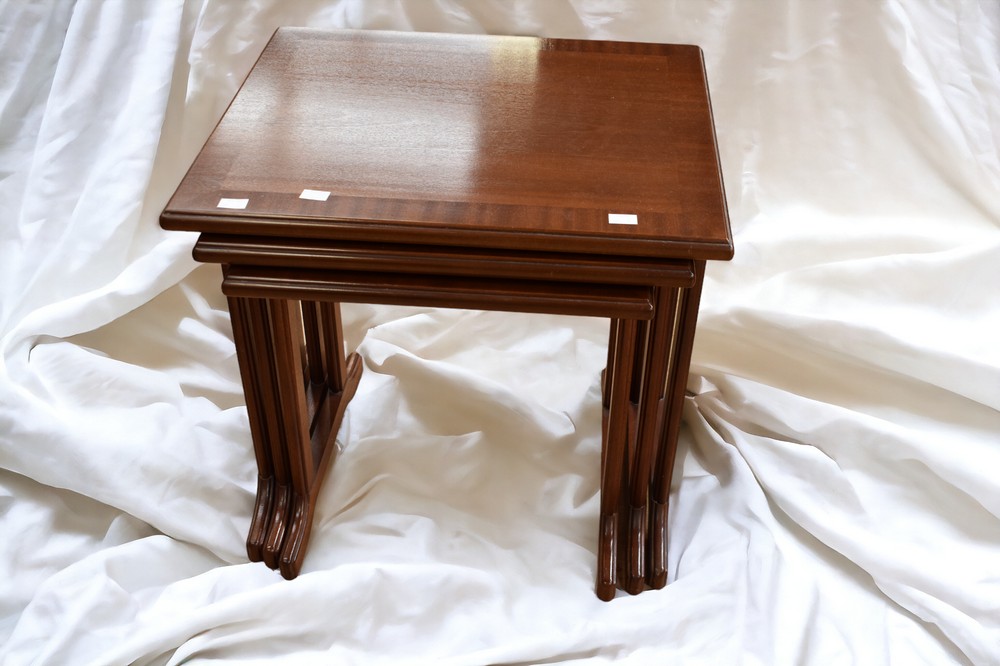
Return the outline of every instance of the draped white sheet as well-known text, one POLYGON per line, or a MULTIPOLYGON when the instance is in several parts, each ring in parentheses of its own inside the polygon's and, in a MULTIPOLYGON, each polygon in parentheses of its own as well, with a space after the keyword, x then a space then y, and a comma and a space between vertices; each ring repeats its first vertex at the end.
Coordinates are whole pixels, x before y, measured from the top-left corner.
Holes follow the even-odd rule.
POLYGON ((928 664, 1000 664, 1000 7, 994 0, 802 2, 536 0, 528 3, 409 0, 12 1, 0 9, 0 664, 377 663, 928 664), (274 28, 280 24, 698 43, 705 51, 736 246, 735 260, 709 266, 673 494, 668 588, 602 603, 593 596, 599 456, 598 377, 605 358, 606 321, 532 315, 346 306, 348 344, 360 347, 367 369, 341 435, 343 451, 322 493, 303 575, 291 582, 245 558, 243 544, 253 500, 255 470, 219 269, 192 261, 193 235, 160 231, 157 216, 274 28))

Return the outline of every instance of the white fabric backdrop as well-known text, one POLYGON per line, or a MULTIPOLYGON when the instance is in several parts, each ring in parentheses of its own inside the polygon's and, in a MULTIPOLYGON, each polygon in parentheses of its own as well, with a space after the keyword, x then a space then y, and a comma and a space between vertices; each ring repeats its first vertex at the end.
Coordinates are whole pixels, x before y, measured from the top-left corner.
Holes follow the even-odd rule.
POLYGON ((12 0, 0 10, 0 664, 359 663, 511 664, 515 663, 1000 664, 1000 5, 993 0, 917 1, 448 1, 12 0), (705 50, 736 245, 736 259, 709 267, 672 502, 669 587, 604 603, 593 597, 599 450, 598 386, 608 324, 598 320, 424 309, 345 307, 349 343, 360 346, 367 368, 342 434, 343 452, 322 494, 303 575, 291 583, 244 557, 243 544, 252 506, 255 470, 219 270, 191 261, 192 235, 159 231, 156 217, 274 28, 281 25, 491 33, 697 43, 705 50))

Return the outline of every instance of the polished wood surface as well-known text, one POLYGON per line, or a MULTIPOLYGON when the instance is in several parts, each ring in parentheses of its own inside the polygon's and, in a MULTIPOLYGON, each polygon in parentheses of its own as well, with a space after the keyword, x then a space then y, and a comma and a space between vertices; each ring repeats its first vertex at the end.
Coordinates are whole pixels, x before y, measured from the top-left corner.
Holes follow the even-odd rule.
POLYGON ((360 273, 282 268, 266 268, 247 266, 233 266, 223 282, 223 291, 228 295, 251 295, 264 292, 286 299, 349 302, 529 312, 584 316, 596 316, 647 319, 653 318, 653 289, 649 287, 618 285, 595 285, 584 283, 552 283, 522 280, 500 280, 488 278, 466 278, 459 281, 449 277, 401 275, 386 273, 360 273))
POLYGON ((611 319, 607 365, 602 382, 604 418, 595 591, 600 599, 611 600, 619 587, 631 593, 666 584, 668 496, 706 260, 733 255, 701 52, 691 46, 472 36, 280 29, 272 40, 161 216, 162 227, 203 232, 194 252, 196 259, 222 264, 258 468, 258 492, 247 540, 247 554, 293 579, 301 569, 319 488, 336 450, 333 441, 363 369, 358 354, 345 355, 338 303, 369 302, 599 316, 611 319), (299 198, 305 189, 327 192, 322 201, 299 198), (222 198, 241 201, 238 208, 220 208, 222 198), (624 225, 613 214, 635 215, 624 225))
POLYGON ((700 48, 689 46, 504 37, 358 31, 327 32, 287 28, 278 30, 167 207, 161 220, 166 228, 232 233, 624 254, 729 259, 732 248, 700 48), (245 210, 217 208, 221 198, 249 199, 245 210), (609 224, 609 213, 636 214, 636 225, 609 224), (326 202, 298 198, 303 189, 331 192, 326 202))
POLYGON ((607 254, 595 255, 479 248, 330 241, 310 239, 227 236, 203 234, 195 245, 194 256, 198 261, 259 266, 292 266, 321 269, 405 273, 463 277, 490 276, 517 279, 580 282, 599 284, 656 285, 682 287, 693 287, 695 278, 693 263, 687 260, 646 257, 619 257, 607 254))

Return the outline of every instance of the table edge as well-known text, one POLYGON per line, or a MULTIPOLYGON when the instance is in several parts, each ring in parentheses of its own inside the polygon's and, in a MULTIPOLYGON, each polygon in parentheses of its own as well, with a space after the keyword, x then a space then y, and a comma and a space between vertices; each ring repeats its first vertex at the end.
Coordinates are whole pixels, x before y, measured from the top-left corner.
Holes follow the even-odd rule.
POLYGON ((160 225, 165 230, 244 235, 278 236, 324 240, 385 242, 403 244, 538 250, 539 241, 551 240, 560 251, 599 254, 708 260, 731 260, 734 254, 734 246, 727 213, 725 242, 695 239, 645 238, 617 238, 567 232, 524 231, 496 229, 460 229, 442 224, 399 223, 343 218, 317 218, 270 215, 266 216, 199 213, 164 210, 159 219, 160 225))

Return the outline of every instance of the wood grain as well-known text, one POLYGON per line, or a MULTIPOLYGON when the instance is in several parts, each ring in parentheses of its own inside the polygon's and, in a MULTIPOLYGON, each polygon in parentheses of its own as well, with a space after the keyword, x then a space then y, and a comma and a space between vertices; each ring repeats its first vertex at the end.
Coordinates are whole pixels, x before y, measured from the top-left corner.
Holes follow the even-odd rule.
POLYGON ((316 30, 279 28, 160 218, 164 228, 232 233, 581 252, 725 259, 733 254, 701 51, 698 47, 511 37, 316 30), (250 199, 246 210, 217 209, 220 197, 250 199), (608 224, 608 213, 637 214, 635 226, 608 224), (331 192, 327 201, 302 200, 298 195, 306 188, 331 192))

